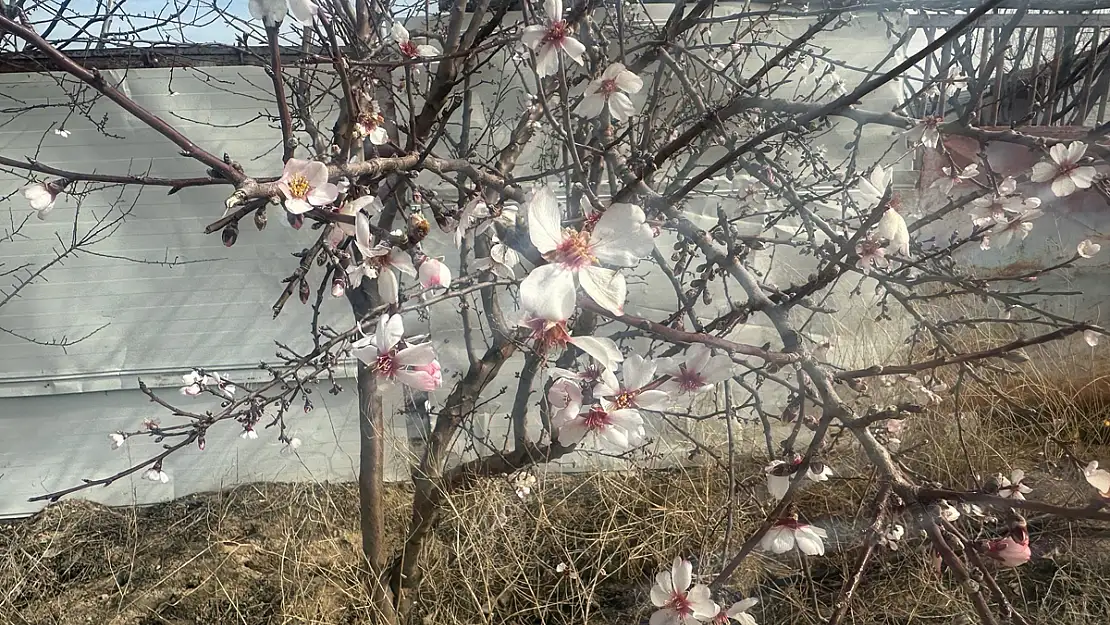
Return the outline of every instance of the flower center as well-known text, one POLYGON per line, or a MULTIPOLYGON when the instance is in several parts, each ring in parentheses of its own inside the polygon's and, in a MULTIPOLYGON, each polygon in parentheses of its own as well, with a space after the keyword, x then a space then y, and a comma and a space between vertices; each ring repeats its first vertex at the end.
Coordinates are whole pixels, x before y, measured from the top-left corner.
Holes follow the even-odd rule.
POLYGON ((699 371, 687 369, 685 366, 681 366, 681 371, 678 377, 678 383, 682 391, 696 391, 706 384, 704 376, 699 371))
POLYGON ((417 45, 411 41, 406 41, 399 44, 400 50, 402 54, 411 58, 415 58, 419 56, 418 51, 417 45))
POLYGON ((590 233, 586 231, 576 232, 568 230, 566 237, 551 254, 551 260, 573 270, 577 270, 594 264, 597 260, 590 252, 590 233))
POLYGON ((532 334, 537 352, 544 354, 564 349, 569 340, 570 336, 567 330, 565 320, 553 324, 543 319, 535 319, 528 324, 532 330, 532 334))
POLYGON ((693 615, 693 607, 685 592, 674 591, 668 601, 665 607, 674 611, 682 617, 693 615))
POLYGON ((586 415, 585 420, 585 426, 591 430, 598 430, 604 428, 611 424, 609 413, 599 406, 594 405, 586 415))
POLYGON ((624 409, 632 407, 634 404, 636 397, 639 393, 638 391, 625 391, 616 396, 614 400, 614 405, 619 409, 624 409))
POLYGON ((377 375, 387 378, 393 378, 399 369, 399 365, 394 357, 393 352, 389 352, 378 356, 374 363, 373 368, 377 375))
POLYGON ((568 25, 565 21, 559 20, 551 24, 545 34, 542 40, 542 44, 559 44, 566 38, 569 30, 568 25))
POLYGON ((600 92, 607 97, 615 93, 618 89, 618 87, 615 79, 607 79, 602 81, 600 88, 600 92))
POLYGON ((302 174, 294 174, 288 182, 288 186, 292 195, 296 199, 305 199, 310 188, 309 182, 306 176, 302 174))

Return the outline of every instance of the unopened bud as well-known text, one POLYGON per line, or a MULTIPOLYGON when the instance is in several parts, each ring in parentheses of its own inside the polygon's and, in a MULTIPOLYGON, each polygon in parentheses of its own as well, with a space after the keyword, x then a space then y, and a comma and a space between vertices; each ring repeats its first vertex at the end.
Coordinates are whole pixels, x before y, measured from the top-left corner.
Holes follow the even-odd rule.
POLYGON ((222 240, 224 245, 230 248, 236 243, 239 231, 237 223, 233 222, 224 227, 222 234, 222 240))
POLYGON ((331 290, 331 295, 336 298, 339 298, 344 296, 346 288, 346 279, 342 276, 333 279, 331 290))
POLYGON ((302 303, 303 304, 307 304, 309 299, 311 295, 311 291, 309 286, 306 280, 302 279, 299 283, 299 297, 302 303))
POLYGON ((267 224, 266 206, 264 205, 255 212, 254 217, 254 223, 257 229, 260 231, 264 230, 267 224))
POLYGON ((303 216, 291 213, 287 213, 287 219, 289 224, 295 229, 299 230, 303 226, 304 220, 303 216))

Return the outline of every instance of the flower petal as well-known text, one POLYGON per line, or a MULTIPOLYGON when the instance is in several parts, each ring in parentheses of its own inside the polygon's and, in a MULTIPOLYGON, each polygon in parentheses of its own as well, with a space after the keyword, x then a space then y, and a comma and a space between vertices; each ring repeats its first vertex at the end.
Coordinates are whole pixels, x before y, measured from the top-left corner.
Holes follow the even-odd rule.
POLYGON ((403 366, 407 366, 418 367, 430 364, 435 358, 435 352, 431 343, 423 343, 410 346, 397 352, 396 359, 397 363, 403 366))
POLYGON ((595 266, 589 266, 578 272, 579 280, 584 290, 598 305, 615 314, 623 314, 623 307, 627 294, 627 287, 624 276, 620 272, 595 266))
POLYGON ((400 340, 404 333, 403 318, 399 315, 390 315, 387 317, 383 315, 379 320, 375 338, 376 343, 384 354, 392 350, 400 340))
POLYGON ((627 95, 618 92, 611 95, 608 101, 608 107, 610 114, 614 120, 624 122, 631 118, 635 113, 636 109, 631 100, 627 95))
POLYGON ((378 272, 377 283, 379 295, 385 303, 396 304, 399 300, 399 283, 396 275, 393 270, 387 267, 378 272))
POLYGON ((554 194, 548 186, 544 185, 536 191, 528 204, 528 220, 529 236, 534 246, 542 253, 552 252, 564 239, 563 231, 561 225, 561 211, 554 194))
POLYGON ((572 273, 555 264, 539 266, 527 275, 520 285, 521 308, 534 316, 550 321, 562 321, 568 319, 574 311, 576 300, 576 291, 572 273))
POLYGON ((676 592, 684 592, 690 587, 692 580, 692 564, 688 561, 676 556, 672 563, 671 575, 676 592))
POLYGON ((610 206, 602 215, 596 224, 590 238, 591 250, 600 262, 624 267, 633 266, 640 260, 650 255, 655 245, 651 227, 646 224, 646 218, 642 209, 635 204, 618 203, 610 206))

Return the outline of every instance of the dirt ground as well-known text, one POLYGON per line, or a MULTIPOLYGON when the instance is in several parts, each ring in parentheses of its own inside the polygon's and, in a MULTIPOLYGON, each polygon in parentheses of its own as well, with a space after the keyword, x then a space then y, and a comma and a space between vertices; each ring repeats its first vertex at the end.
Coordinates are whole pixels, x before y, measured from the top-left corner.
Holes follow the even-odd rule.
MULTIPOLYGON (((368 623, 373 618, 359 579, 356 492, 354 484, 314 485, 256 484, 138 509, 110 509, 76 499, 59 502, 32 518, 0 525, 0 624, 173 624, 368 623)), ((455 498, 424 555, 426 579, 419 601, 417 622, 423 624, 645 624, 651 612, 648 591, 655 573, 677 553, 695 560, 695 572, 716 570, 763 516, 762 478, 752 466, 738 472, 737 505, 731 519, 725 512, 728 474, 715 465, 694 469, 546 478, 522 501, 507 480, 491 481, 455 498)), ((799 567, 796 558, 751 557, 719 601, 728 602, 752 595, 762 600, 752 613, 761 624, 822 623, 828 617, 843 579, 850 573, 859 554, 856 510, 845 502, 859 501, 870 486, 866 479, 848 476, 803 492, 801 504, 831 534, 830 554, 799 567)), ((1015 608, 1032 623, 1105 623, 1110 617, 1105 579, 1110 578, 1110 561, 1097 531, 1081 525, 1043 525, 1033 519, 1036 559, 1024 568, 999 572, 999 579, 1015 608)), ((911 528, 907 542, 896 552, 884 551, 866 571, 846 624, 975 622, 965 594, 952 578, 931 572, 928 551, 911 528)), ((411 494, 405 486, 389 488, 391 536, 403 537, 411 494)))

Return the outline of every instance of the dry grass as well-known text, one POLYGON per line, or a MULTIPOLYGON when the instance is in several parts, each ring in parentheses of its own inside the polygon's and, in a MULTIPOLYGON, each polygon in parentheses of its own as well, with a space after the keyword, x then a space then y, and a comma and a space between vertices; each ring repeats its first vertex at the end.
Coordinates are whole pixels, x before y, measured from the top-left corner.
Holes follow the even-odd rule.
MULTIPOLYGON (((265 484, 194 496, 142 509, 109 509, 77 500, 58 503, 31 519, 0 525, 0 624, 88 623, 149 625, 166 624, 369 623, 374 619, 360 576, 356 486, 265 484)), ((714 572, 764 518, 767 511, 759 453, 737 453, 735 506, 728 518, 728 473, 703 455, 705 466, 574 475, 543 474, 527 499, 518 499, 509 480, 490 480, 454 497, 424 556, 425 583, 417 605, 418 622, 429 624, 621 625, 646 623, 651 610, 648 593, 654 574, 678 554, 695 560, 696 571, 714 572)), ((951 398, 935 412, 915 418, 904 439, 905 463, 917 472, 951 485, 971 485, 971 474, 1022 468, 1033 474, 1036 498, 1080 506, 1091 496, 1063 452, 1110 461, 1103 446, 1110 406, 1110 365, 1046 350, 1025 366, 1008 365, 988 380, 1007 400, 971 387, 961 394, 958 416, 951 398), (1065 442, 1046 446, 1046 436, 1065 442)), ((841 444, 828 458, 839 478, 803 491, 798 504, 808 520, 830 530, 830 555, 809 560, 804 570, 794 558, 750 557, 719 601, 755 595, 762 600, 753 613, 763 625, 824 623, 859 554, 861 505, 875 489, 870 474, 851 445, 841 444)), ((1097 525, 1031 517, 1035 559, 1019 569, 998 571, 998 578, 1017 610, 1036 625, 1099 623, 1110 621, 1110 542, 1097 525)), ((898 552, 883 552, 867 570, 845 622, 858 625, 975 622, 965 595, 949 575, 939 576, 930 568, 930 553, 905 517, 908 539, 898 552)), ((390 537, 399 545, 407 524, 411 493, 404 485, 388 488, 390 537)), ((691 430, 713 447, 712 432, 691 430)), ((760 441, 745 440, 746 448, 759 449, 760 441)), ((998 529, 989 523, 981 537, 998 529)))

